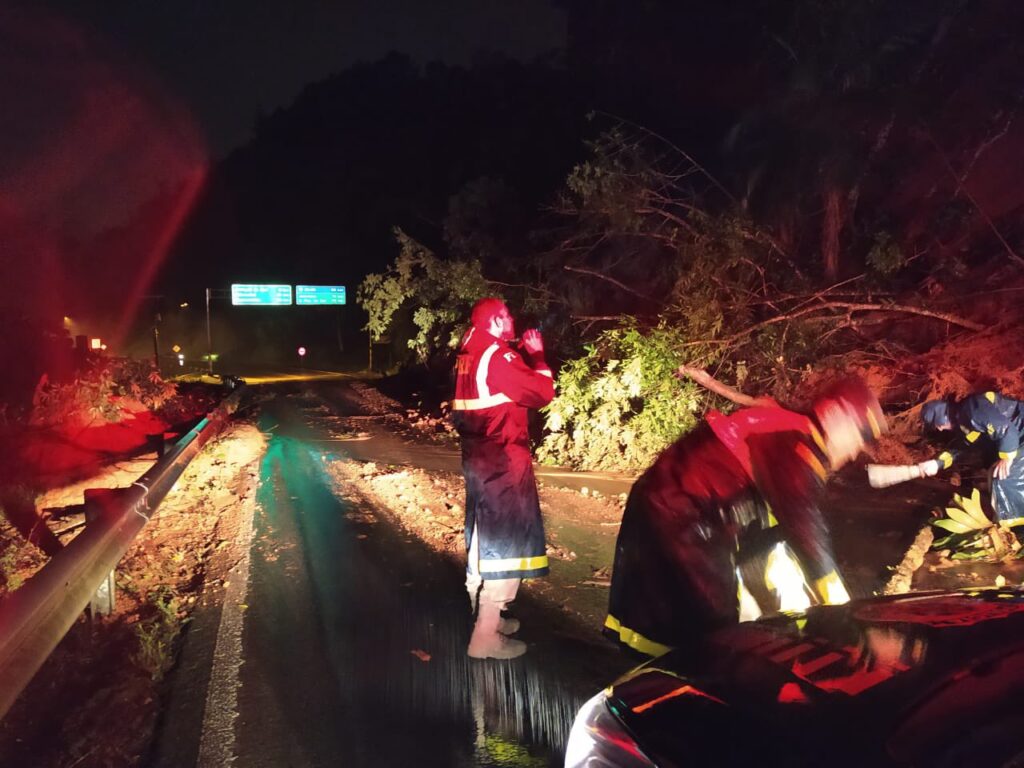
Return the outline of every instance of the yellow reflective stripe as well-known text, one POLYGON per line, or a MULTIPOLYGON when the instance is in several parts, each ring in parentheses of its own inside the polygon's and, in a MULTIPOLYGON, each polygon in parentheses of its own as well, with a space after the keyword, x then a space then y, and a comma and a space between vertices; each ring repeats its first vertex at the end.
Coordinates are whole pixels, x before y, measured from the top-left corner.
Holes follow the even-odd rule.
POLYGON ((991 391, 984 393, 985 398, 991 403, 995 404, 996 398, 996 393, 991 391))
POLYGON ((994 435, 995 429, 994 431, 994 427, 991 423, 986 426, 986 430, 989 435, 994 435))
POLYGON ((827 450, 826 445, 822 436, 818 430, 814 425, 810 425, 810 433, 814 441, 818 447, 823 453, 827 454, 827 450))
POLYGON ((943 468, 947 469, 951 467, 953 463, 953 455, 948 451, 940 454, 936 459, 942 464, 943 468))
POLYGON ((483 397, 467 399, 457 399, 453 401, 453 410, 460 411, 469 411, 485 409, 512 402, 512 400, 506 395, 500 393, 483 397))
POLYGON ((965 431, 965 439, 970 443, 974 443, 981 435, 981 433, 977 431, 965 431))
POLYGON ((479 562, 479 571, 482 573, 491 573, 509 571, 530 571, 548 567, 549 562, 547 554, 533 557, 519 558, 513 558, 496 560, 492 559, 481 559, 479 562))
POLYGON ((660 656, 672 650, 670 646, 664 645, 648 639, 639 633, 624 626, 610 613, 605 620, 605 627, 617 633, 621 642, 630 647, 642 653, 653 656, 660 656))
POLYGON ((999 452, 998 454, 1001 459, 1011 459, 1011 460, 1015 458, 1017 454, 1016 450, 1008 452, 999 452))
POLYGON ((869 408, 867 411, 867 419, 874 438, 877 439, 881 436, 881 429, 879 424, 873 411, 869 408))
POLYGON ((796 452, 812 469, 820 479, 824 479, 827 475, 827 471, 812 450, 802 443, 796 446, 796 452))
POLYGON ((767 511, 768 519, 768 528, 774 527, 778 525, 778 520, 770 509, 767 511))
POLYGON ((828 574, 814 581, 816 591, 825 603, 831 605, 849 603, 850 597, 841 578, 837 572, 834 570, 828 574))
POLYGON ((1008 519, 999 521, 999 525, 1005 528, 1008 527, 1013 527, 1017 526, 1024 525, 1024 517, 1016 517, 1008 519))

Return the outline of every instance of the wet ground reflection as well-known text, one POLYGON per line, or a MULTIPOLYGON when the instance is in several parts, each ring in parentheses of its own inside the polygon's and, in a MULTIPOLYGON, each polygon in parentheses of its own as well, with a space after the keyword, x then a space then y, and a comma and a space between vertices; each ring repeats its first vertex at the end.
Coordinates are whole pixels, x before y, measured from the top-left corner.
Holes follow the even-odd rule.
MULTIPOLYGON (((337 712, 325 712, 333 732, 319 754, 335 756, 338 764, 361 766, 560 766, 569 728, 580 704, 620 671, 604 665, 587 644, 569 637, 543 607, 521 598, 517 613, 524 624, 519 636, 531 645, 529 654, 513 661, 473 660, 464 655, 472 623, 461 569, 353 498, 341 500, 323 465, 332 458, 303 439, 305 430, 283 417, 271 453, 276 457, 278 514, 294 515, 320 632, 329 670, 320 668, 318 680, 282 679, 279 685, 309 690, 334 683, 337 712)), ((300 653, 296 648, 281 648, 281 653, 300 653)))
MULTIPOLYGON (((575 713, 584 700, 603 682, 570 683, 559 663, 560 643, 543 638, 548 628, 523 614, 524 628, 520 635, 531 644, 531 652, 516 661, 472 660, 465 655, 471 621, 459 571, 437 558, 428 565, 411 563, 409 557, 419 544, 399 539, 396 543, 382 524, 365 525, 374 530, 361 540, 361 555, 348 564, 362 570, 360 594, 347 607, 347 615, 362 614, 365 620, 352 622, 339 614, 335 619, 332 647, 342 699, 351 704, 361 755, 368 765, 481 766, 553 766, 562 764, 562 751, 575 713), (378 617, 376 630, 366 624, 378 617), (392 548, 397 542, 402 548, 398 555, 392 548)), ((418 558, 430 558, 433 553, 421 552, 418 558)))

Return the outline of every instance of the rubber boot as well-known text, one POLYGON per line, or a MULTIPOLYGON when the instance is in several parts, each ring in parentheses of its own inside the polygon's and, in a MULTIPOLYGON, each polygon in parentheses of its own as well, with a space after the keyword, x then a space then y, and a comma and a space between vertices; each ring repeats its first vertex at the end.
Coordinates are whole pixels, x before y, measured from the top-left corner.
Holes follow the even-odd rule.
MULTIPOLYGON (((476 584, 470 584, 470 579, 467 577, 467 592, 469 596, 471 609, 471 616, 475 619, 477 613, 479 602, 481 580, 476 576, 476 584)), ((521 625, 519 619, 512 617, 501 617, 499 622, 498 631, 505 635, 510 635, 514 634, 519 630, 521 625)))
POLYGON ((477 612, 482 583, 482 579, 477 574, 467 573, 466 582, 466 588, 470 603, 470 612, 471 616, 475 616, 477 612))
POLYGON ((477 618, 467 651, 468 655, 472 658, 483 659, 487 658, 502 659, 511 659, 523 655, 526 651, 526 644, 521 641, 507 637, 499 631, 499 625, 502 620, 500 604, 486 600, 481 596, 477 618))

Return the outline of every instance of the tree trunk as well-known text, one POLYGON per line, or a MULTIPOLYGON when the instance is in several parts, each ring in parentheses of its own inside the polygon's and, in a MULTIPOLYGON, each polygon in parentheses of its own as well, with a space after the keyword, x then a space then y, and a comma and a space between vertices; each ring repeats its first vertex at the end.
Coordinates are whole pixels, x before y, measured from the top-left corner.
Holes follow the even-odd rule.
POLYGON ((840 254, 840 237, 843 226, 844 214, 844 195, 842 190, 838 185, 832 184, 826 188, 823 194, 824 208, 824 215, 821 233, 821 251, 823 262, 824 275, 827 281, 834 282, 838 279, 840 254))

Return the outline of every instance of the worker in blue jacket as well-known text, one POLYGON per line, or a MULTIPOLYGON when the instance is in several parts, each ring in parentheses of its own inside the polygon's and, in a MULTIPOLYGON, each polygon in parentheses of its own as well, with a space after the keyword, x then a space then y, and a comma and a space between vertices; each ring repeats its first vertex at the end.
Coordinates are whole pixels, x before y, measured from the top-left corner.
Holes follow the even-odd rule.
POLYGON ((998 457, 992 468, 992 505, 998 521, 1006 525, 1024 525, 1024 457, 1019 456, 1021 437, 1024 432, 1024 403, 993 391, 973 393, 959 400, 945 399, 928 401, 922 406, 921 417, 926 428, 942 431, 958 431, 966 445, 944 451, 935 458, 917 465, 922 476, 936 475, 941 469, 948 469, 962 454, 965 448, 976 445, 994 448, 998 457))

